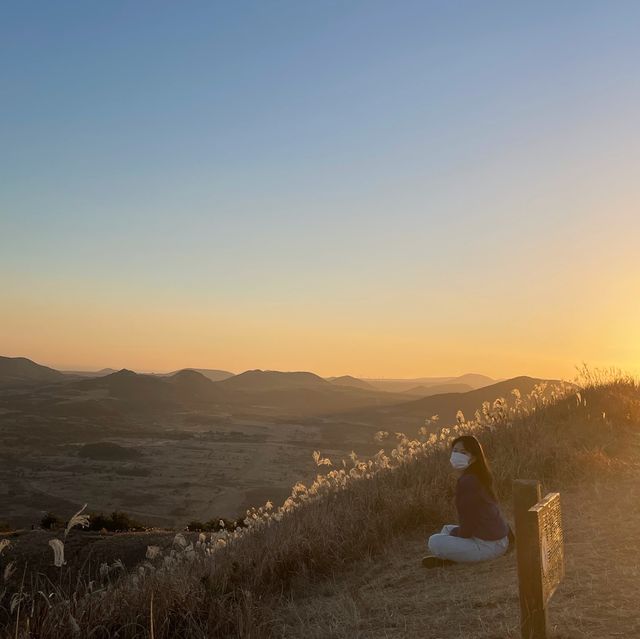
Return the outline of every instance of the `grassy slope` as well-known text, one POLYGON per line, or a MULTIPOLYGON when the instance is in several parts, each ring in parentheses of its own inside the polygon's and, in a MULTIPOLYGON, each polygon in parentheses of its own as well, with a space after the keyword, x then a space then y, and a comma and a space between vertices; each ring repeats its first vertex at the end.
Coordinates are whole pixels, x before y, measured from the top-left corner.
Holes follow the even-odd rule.
MULTIPOLYGON (((429 639, 520 639, 515 552, 492 562, 427 571, 418 562, 426 550, 424 541, 433 530, 426 528, 419 533, 396 539, 382 556, 362 561, 339 577, 301 588, 297 596, 282 603, 276 614, 278 620, 273 635, 293 639, 429 639)), ((600 478, 591 485, 562 491, 566 570, 565 578, 549 605, 550 638, 597 639, 640 636, 640 610, 638 606, 638 581, 640 577, 640 555, 637 551, 637 540, 640 536, 640 471, 624 476, 600 478)))

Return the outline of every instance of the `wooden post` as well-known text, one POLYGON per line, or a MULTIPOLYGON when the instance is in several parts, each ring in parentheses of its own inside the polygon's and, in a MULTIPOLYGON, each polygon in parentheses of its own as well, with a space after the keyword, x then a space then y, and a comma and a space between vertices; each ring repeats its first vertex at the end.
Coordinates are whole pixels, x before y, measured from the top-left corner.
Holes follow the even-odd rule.
POLYGON ((518 574, 520 597, 522 639, 546 639, 547 616, 544 604, 540 576, 540 558, 538 533, 537 528, 533 525, 529 509, 542 500, 541 483, 535 480, 514 480, 513 487, 514 513, 518 574))

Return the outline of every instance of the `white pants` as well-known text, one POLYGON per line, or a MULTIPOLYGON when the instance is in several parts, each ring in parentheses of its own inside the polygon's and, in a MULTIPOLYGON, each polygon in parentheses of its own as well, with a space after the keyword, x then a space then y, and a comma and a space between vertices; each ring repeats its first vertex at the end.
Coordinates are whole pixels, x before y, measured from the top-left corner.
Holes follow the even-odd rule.
POLYGON ((474 537, 468 538, 459 537, 449 534, 456 525, 445 525, 439 534, 431 535, 428 540, 428 547, 431 553, 439 558, 451 560, 455 562, 477 562, 497 558, 505 553, 509 544, 508 536, 498 540, 490 541, 474 537))

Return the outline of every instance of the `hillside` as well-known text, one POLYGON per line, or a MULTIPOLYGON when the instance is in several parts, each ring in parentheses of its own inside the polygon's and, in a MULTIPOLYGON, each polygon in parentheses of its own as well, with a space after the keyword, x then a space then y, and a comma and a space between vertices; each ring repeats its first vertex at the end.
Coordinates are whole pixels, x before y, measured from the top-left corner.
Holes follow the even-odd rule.
POLYGON ((22 357, 10 357, 0 356, 0 386, 8 387, 35 384, 39 384, 64 381, 70 379, 59 371, 36 363, 29 359, 22 357))
POLYGON ((85 391, 105 390, 110 397, 126 405, 127 410, 139 411, 155 409, 166 409, 170 407, 174 407, 179 404, 178 394, 171 384, 162 379, 147 375, 139 374, 127 369, 121 370, 105 376, 86 379, 69 384, 69 388, 85 391))
POLYGON ((179 397, 183 402, 187 403, 191 400, 210 401, 220 396, 216 389, 215 383, 207 376, 197 371, 190 369, 183 369, 166 378, 167 383, 175 388, 179 397))
POLYGON ((436 396, 408 402, 397 406, 398 410, 407 415, 419 415, 438 414, 443 421, 454 421, 457 411, 468 412, 470 418, 473 411, 485 401, 491 402, 500 397, 510 398, 512 390, 518 389, 522 395, 527 395, 533 390, 535 386, 543 382, 552 383, 560 383, 560 380, 545 380, 524 376, 520 376, 464 393, 447 393, 436 396))
POLYGON ((385 406, 371 408, 343 413, 341 417, 382 427, 386 424, 393 429, 404 428, 415 429, 422 425, 425 419, 435 415, 439 416, 439 423, 455 423, 457 413, 460 409, 467 418, 472 418, 475 411, 480 408, 485 401, 492 402, 499 398, 511 398, 511 394, 514 389, 518 389, 523 396, 530 393, 536 385, 545 382, 551 385, 561 383, 557 380, 543 380, 524 376, 521 376, 463 393, 453 392, 429 396, 419 399, 400 402, 385 406))

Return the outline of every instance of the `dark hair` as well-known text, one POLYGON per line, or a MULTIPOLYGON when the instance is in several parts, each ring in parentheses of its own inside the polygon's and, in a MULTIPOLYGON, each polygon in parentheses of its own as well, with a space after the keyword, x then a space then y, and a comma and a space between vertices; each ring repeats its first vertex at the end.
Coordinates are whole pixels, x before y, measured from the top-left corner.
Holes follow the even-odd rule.
POLYGON ((475 457, 475 461, 470 464, 464 472, 476 475, 490 496, 497 501, 497 497, 494 490, 493 483, 493 477, 483 449, 479 441, 473 435, 462 435, 453 440, 451 447, 452 449, 458 441, 463 444, 465 449, 475 457))

